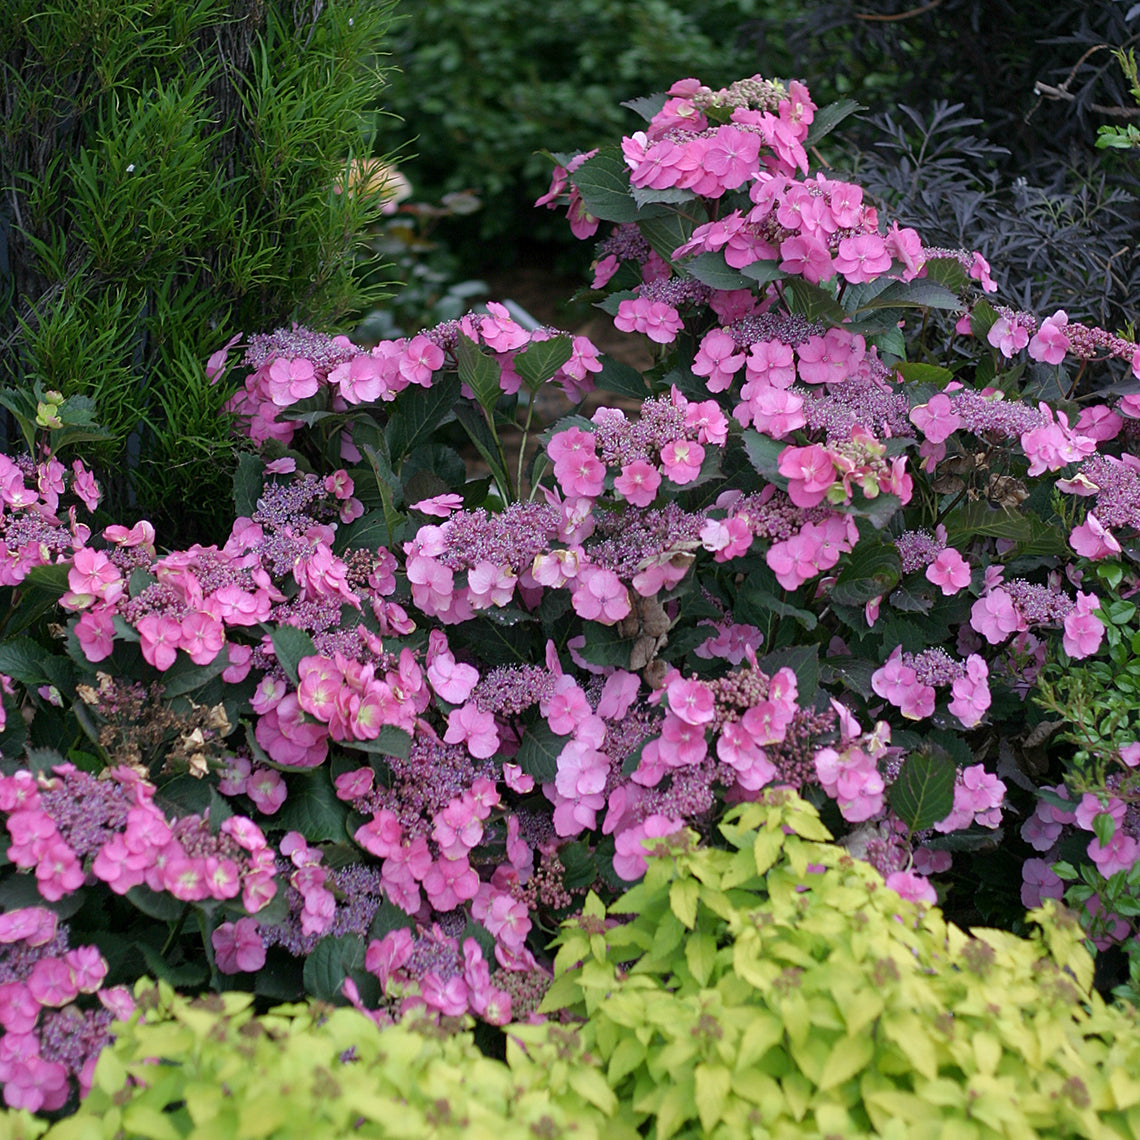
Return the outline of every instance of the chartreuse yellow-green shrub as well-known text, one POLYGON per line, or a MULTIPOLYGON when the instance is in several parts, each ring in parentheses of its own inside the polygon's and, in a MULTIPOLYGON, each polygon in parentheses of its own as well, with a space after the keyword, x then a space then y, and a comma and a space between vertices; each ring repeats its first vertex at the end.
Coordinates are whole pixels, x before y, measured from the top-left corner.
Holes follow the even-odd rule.
POLYGON ((1140 1035, 1135 1009, 1107 1006, 1092 988, 1092 965, 1075 918, 1052 902, 1029 916, 1040 928, 1032 939, 982 928, 967 933, 886 888, 879 874, 832 844, 814 809, 792 794, 772 793, 764 803, 740 806, 723 823, 724 848, 698 848, 692 832, 660 840, 644 879, 606 911, 592 894, 580 916, 563 926, 547 1007, 577 1016, 507 1028, 507 1063, 483 1056, 469 1034, 401 1025, 380 1028, 352 1009, 301 1003, 255 1017, 251 997, 230 992, 192 1001, 147 981, 137 987, 139 1009, 100 1058, 92 1090, 75 1115, 50 1126, 23 1113, 0 1114, 0 1140, 219 1140, 384 1138, 628 1140, 706 1137, 710 1140, 854 1140, 955 1140, 1140 1137, 1140 1035))
MULTIPOLYGON (((612 1128, 608 1118, 619 1106, 600 1071, 574 1059, 576 1077, 553 1092, 555 1081, 520 1082, 506 1065, 481 1054, 469 1033, 453 1033, 438 1027, 378 1026, 355 1010, 311 1003, 283 1006, 264 1016, 254 1016, 252 995, 229 993, 188 1001, 163 983, 142 982, 136 994, 141 1007, 98 1061, 93 1088, 77 1113, 50 1127, 42 1140, 262 1140, 340 1140, 383 1137, 395 1140, 530 1140, 568 1136, 580 1140, 636 1139, 632 1129, 612 1128)), ((30 1140, 44 1130, 25 1114, 11 1113, 0 1119, 0 1138, 30 1140)))
MULTIPOLYGON (((833 845, 813 809, 795 796, 774 793, 767 803, 737 807, 722 827, 724 849, 698 849, 690 832, 663 840, 643 879, 606 912, 593 897, 581 917, 563 927, 547 1008, 566 1007, 583 1016, 579 1048, 603 1064, 611 1087, 648 1137, 777 1138, 879 1137, 930 1140, 1079 1136, 1140 1137, 1140 1039, 1135 1012, 1107 1006, 1091 988, 1092 966, 1075 919, 1053 903, 1029 916, 1041 929, 1031 940, 994 930, 961 931, 937 910, 902 900, 873 869, 833 845)), ((519 1072, 520 1058, 557 1029, 514 1028, 507 1058, 519 1072)))

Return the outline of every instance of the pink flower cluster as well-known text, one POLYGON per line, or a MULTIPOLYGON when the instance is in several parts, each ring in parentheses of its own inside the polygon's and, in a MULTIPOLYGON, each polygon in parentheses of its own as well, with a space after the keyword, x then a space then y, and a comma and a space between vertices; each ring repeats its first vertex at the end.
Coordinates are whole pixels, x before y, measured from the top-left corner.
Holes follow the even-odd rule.
POLYGON ((511 996, 493 984, 490 968, 475 938, 464 938, 461 948, 457 939, 444 934, 437 924, 415 936, 407 927, 399 928, 370 943, 365 958, 366 969, 377 977, 386 996, 400 999, 400 1014, 419 1009, 448 1017, 459 1017, 471 1013, 492 1025, 506 1025, 511 1019, 511 996))
POLYGON ((787 590, 794 590, 814 577, 835 567, 843 554, 848 553, 853 549, 859 538, 857 525, 850 515, 829 512, 821 521, 804 523, 790 538, 771 543, 764 557, 780 585, 787 590))
POLYGON ((748 81, 714 94, 695 80, 684 80, 670 88, 671 97, 644 130, 622 140, 622 148, 633 186, 652 190, 687 189, 700 196, 715 199, 750 182, 762 168, 785 173, 808 169, 803 143, 815 111, 805 87, 793 81, 783 99, 778 89, 756 76, 747 90, 748 81), (729 122, 711 126, 703 110, 715 103, 720 114, 728 112, 729 122))
MULTIPOLYGON (((302 658, 297 665, 298 687, 289 692, 283 682, 263 683, 254 701, 254 709, 260 714, 254 736, 270 758, 284 766, 308 768, 321 764, 327 753, 328 741, 366 741, 376 739, 387 724, 411 733, 417 714, 425 709, 430 698, 422 672, 411 649, 402 649, 398 666, 378 676, 374 662, 361 663, 336 652, 331 659, 320 655, 302 658)), ((370 646, 378 656, 384 653, 378 637, 370 646)), ((365 631, 366 642, 375 637, 365 631)))
POLYGON ((109 965, 94 946, 67 949, 67 937, 54 912, 39 906, 15 908, 0 915, 0 1082, 6 1107, 34 1112, 62 1109, 72 1091, 72 1079, 77 1080, 81 1096, 89 1091, 101 1046, 110 1040, 106 1030, 112 1019, 128 1016, 134 1004, 125 987, 101 988, 109 965), (89 1035, 92 1047, 80 1049, 81 1057, 69 1056, 75 1050, 61 1049, 62 1013, 69 1016, 73 1031, 78 1024, 89 1035), (103 1008, 97 1012, 81 1011, 76 1004, 81 995, 96 995, 103 1008))
POLYGON ((839 747, 825 747, 815 752, 814 767, 821 786, 828 795, 837 802, 844 819, 855 823, 871 820, 880 815, 884 808, 885 783, 878 765, 887 756, 891 734, 889 725, 879 721, 871 733, 864 733, 844 705, 834 701, 833 705, 839 715, 841 732, 839 747))
POLYGON ((988 665, 979 654, 970 654, 964 662, 955 660, 942 650, 931 650, 919 655, 904 654, 901 647, 896 647, 885 663, 872 674, 871 682, 873 691, 898 709, 906 719, 921 720, 934 714, 938 686, 950 685, 952 696, 947 709, 966 728, 976 727, 982 720, 991 703, 988 665))
MULTIPOLYGON (((344 337, 318 338, 304 330, 294 330, 292 337, 283 329, 247 354, 247 362, 256 365, 226 407, 242 419, 245 432, 256 444, 274 440, 289 445, 304 422, 288 416, 288 409, 317 398, 333 412, 344 412, 356 407, 392 402, 411 385, 430 388, 438 372, 455 365, 454 352, 459 336, 490 349, 501 366, 501 386, 505 393, 517 392, 522 380, 512 367, 515 354, 531 344, 551 339, 559 332, 549 328, 527 329, 514 320, 505 306, 490 301, 485 315, 469 313, 458 321, 405 338, 382 341, 369 350, 360 348, 344 337)), ((585 336, 574 336, 571 357, 552 378, 576 402, 593 389, 592 375, 602 369, 597 350, 585 336)), ((345 459, 360 460, 348 432, 342 436, 341 451, 345 459)))
POLYGON ((998 827, 1001 820, 1001 808, 1007 786, 995 775, 986 771, 982 764, 965 767, 957 774, 954 791, 954 803, 950 815, 934 825, 934 830, 944 833, 965 829, 974 824, 991 829, 998 827))
POLYGON ((100 825, 95 817, 67 823, 68 838, 45 805, 47 794, 65 786, 76 771, 70 764, 54 767, 54 776, 35 777, 25 770, 0 778, 0 807, 11 842, 7 856, 19 869, 33 871, 40 895, 55 902, 93 880, 102 881, 120 896, 139 884, 186 901, 240 899, 250 914, 264 907, 277 893, 272 853, 259 827, 245 816, 232 815, 212 831, 208 819, 190 815, 170 821, 154 803, 155 787, 129 768, 111 769, 110 775, 123 791, 123 826, 100 825))
POLYGON ((857 424, 847 439, 825 445, 787 446, 778 456, 778 471, 788 479, 788 494, 794 504, 805 509, 816 506, 826 500, 835 506, 852 502, 854 488, 858 487, 864 498, 871 499, 882 493, 895 494, 904 505, 909 502, 913 488, 911 476, 906 472, 906 456, 896 456, 889 460, 885 458, 886 446, 857 424))
POLYGON ((0 586, 17 586, 34 567, 47 565, 85 545, 90 536, 90 528, 78 519, 77 505, 81 502, 86 512, 95 512, 102 495, 94 478, 80 460, 75 460, 70 470, 48 453, 38 463, 26 457, 18 461, 0 454, 0 512, 5 516, 7 528, 0 551, 0 586), (64 496, 73 500, 60 517, 64 496))
POLYGON ((728 265, 739 270, 759 260, 779 261, 779 270, 817 284, 838 275, 851 283, 863 283, 890 273, 895 265, 903 281, 922 274, 926 258, 917 232, 895 226, 885 235, 878 232, 878 211, 863 202, 863 189, 855 184, 830 180, 820 174, 800 180, 790 171, 756 171, 748 191, 753 205, 749 211, 736 210, 718 220, 697 226, 688 241, 673 251, 674 260, 696 253, 722 251, 728 265))

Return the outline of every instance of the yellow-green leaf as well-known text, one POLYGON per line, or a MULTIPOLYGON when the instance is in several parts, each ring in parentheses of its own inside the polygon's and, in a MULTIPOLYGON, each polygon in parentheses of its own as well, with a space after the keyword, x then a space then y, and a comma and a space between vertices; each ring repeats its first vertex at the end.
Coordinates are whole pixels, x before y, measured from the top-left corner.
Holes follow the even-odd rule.
POLYGON ((768 871, 778 858, 783 847, 784 837, 780 831, 765 829, 757 833, 753 846, 753 852, 756 872, 761 875, 768 871))
POLYGON ((168 1115, 146 1105, 135 1102, 125 1108, 123 1116, 123 1122, 127 1133, 152 1140, 181 1140, 181 1135, 168 1115))
POLYGON ((598 1069, 582 1066, 575 1066, 570 1069, 568 1076, 569 1084, 582 1098, 593 1104, 609 1116, 617 1109, 617 1098, 602 1074, 598 1069))
POLYGON ((897 1012, 883 1018, 880 1024, 887 1038, 895 1043, 905 1056, 909 1058, 918 1072, 932 1081, 937 1075, 937 1064, 934 1046, 931 1040, 929 1028, 913 1013, 897 1012))
POLYGON ((730 1089, 731 1079, 729 1071, 724 1065, 698 1064, 695 1068, 695 1100, 702 1127, 706 1132, 710 1131, 723 1116, 725 1101, 730 1089))
POLYGON ((249 1137, 254 1140, 259 1137, 270 1136, 285 1122, 287 1115, 287 1106, 280 1097, 265 1095, 242 1102, 239 1118, 238 1134, 243 1137, 249 1137))
POLYGON ((818 1083, 821 1090, 827 1090, 846 1081, 861 1071, 871 1062, 875 1050, 873 1040, 870 1034, 861 1034, 856 1036, 841 1038, 834 1045, 823 1067, 818 1083))
POLYGON ((707 985, 715 963, 717 948, 715 936, 705 933, 696 933, 686 940, 685 955, 689 968, 698 984, 702 986, 707 985))
POLYGON ((611 1086, 615 1086, 627 1075, 635 1070, 644 1060, 646 1056, 645 1046, 635 1037, 626 1035, 620 1040, 614 1050, 610 1060, 608 1071, 608 1079, 611 1086))
POLYGON ((657 1140, 666 1140, 681 1128, 683 1124, 695 1114, 696 1108, 693 1092, 690 1081, 667 1088, 657 1111, 657 1140))
POLYGON ((671 910, 687 928, 691 929, 695 926, 698 898, 700 890, 700 885, 695 879, 689 878, 675 880, 671 885, 669 894, 671 910))
POLYGON ((783 1036, 783 1026, 778 1018, 765 1012, 757 1011, 756 1016, 750 1020, 748 1027, 742 1036, 737 1053, 737 1069, 741 1070, 752 1066, 761 1060, 771 1047, 779 1043, 783 1036))

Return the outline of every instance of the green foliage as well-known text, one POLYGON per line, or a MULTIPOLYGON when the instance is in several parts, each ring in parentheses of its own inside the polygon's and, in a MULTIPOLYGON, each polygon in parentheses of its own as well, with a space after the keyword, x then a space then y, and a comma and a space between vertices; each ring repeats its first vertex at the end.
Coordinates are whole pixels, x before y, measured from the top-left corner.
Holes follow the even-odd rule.
MULTIPOLYGON (((1101 125, 1098 129, 1096 147, 1104 149, 1134 150, 1140 146, 1140 130, 1133 124, 1129 123, 1122 126, 1114 125, 1101 125)), ((1140 76, 1134 50, 1130 47, 1126 53, 1123 49, 1114 50, 1113 54, 1129 82, 1129 92, 1135 104, 1140 108, 1140 76)), ((1129 109, 1133 114, 1135 109, 1129 109)))
POLYGON ((356 267, 361 232, 380 215, 381 191, 339 192, 351 179, 351 163, 370 151, 365 112, 376 103, 383 78, 375 60, 391 16, 391 0, 308 6, 272 1, 97 0, 78 13, 62 1, 16 0, 0 14, 5 123, 0 141, 0 329, 0 381, 18 392, 39 388, 90 401, 107 437, 93 451, 115 515, 144 514, 179 541, 214 533, 235 462, 224 385, 212 385, 201 364, 235 328, 250 334, 300 318, 333 326, 378 299, 360 280, 356 267))
MULTIPOLYGON (((529 207, 549 184, 549 164, 539 152, 584 150, 627 127, 627 116, 617 101, 664 89, 680 76, 692 75, 717 88, 742 75, 796 70, 770 37, 783 7, 758 0, 711 0, 698 6, 671 0, 529 0, 507 5, 495 0, 438 0, 406 6, 405 19, 393 29, 393 61, 400 71, 392 77, 385 104, 406 122, 406 131, 380 123, 383 140, 392 149, 411 137, 419 155, 403 166, 419 197, 437 198, 448 192, 472 190, 483 200, 480 237, 550 240, 564 229, 553 217, 535 216, 529 207)), ((488 258, 511 256, 512 242, 500 240, 495 248, 472 250, 471 265, 487 266, 488 258)))
MULTIPOLYGON (((565 1006, 587 1020, 578 1030, 582 1051, 597 1059, 620 1102, 631 1106, 642 1134, 649 1137, 857 1137, 1133 1136, 1140 1107, 1140 1084, 1133 1075, 1140 1053, 1134 1014, 1106 1005, 1091 989, 1093 969, 1074 915, 1051 903, 1029 916, 1041 929, 1029 940, 989 928, 965 932, 944 920, 941 911, 902 900, 873 869, 833 845, 814 810, 792 793, 778 791, 732 812, 721 827, 725 848, 696 848, 691 831, 658 840, 643 881, 606 909, 591 895, 581 915, 564 924, 547 1010, 565 1006)), ((549 1062, 559 1028, 513 1027, 508 1048, 510 1064, 549 1062)))
MULTIPOLYGON (((426 1023, 420 1031, 406 1025, 379 1027, 352 1009, 302 1004, 276 1008, 263 1016, 254 1016, 252 995, 228 993, 191 1001, 175 995, 167 984, 144 982, 136 990, 140 1011, 117 1029, 117 1042, 100 1056, 92 1091, 76 1114, 48 1130, 49 1140, 96 1140, 102 1138, 169 1140, 190 1136, 227 1140, 373 1137, 448 1140, 520 1140, 571 1135, 582 1140, 633 1135, 611 1131, 603 1113, 572 1087, 582 1071, 613 1101, 601 1074, 578 1065, 571 1085, 561 1090, 540 1074, 526 1086, 502 1063, 482 1056, 469 1033, 453 1034, 426 1023)), ((31 1140, 44 1126, 20 1113, 0 1115, 0 1137, 31 1140)))

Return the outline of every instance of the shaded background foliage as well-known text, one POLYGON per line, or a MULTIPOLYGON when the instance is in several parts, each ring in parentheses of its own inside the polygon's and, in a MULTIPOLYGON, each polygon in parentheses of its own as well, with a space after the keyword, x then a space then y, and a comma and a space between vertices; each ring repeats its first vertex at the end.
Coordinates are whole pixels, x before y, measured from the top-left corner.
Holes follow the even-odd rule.
POLYGON ((617 128, 635 130, 635 119, 615 102, 663 87, 684 73, 715 87, 752 72, 805 79, 821 104, 844 95, 858 99, 870 112, 826 141, 825 156, 842 173, 854 173, 904 225, 913 225, 933 242, 977 248, 1003 267, 1002 294, 1043 310, 1055 308, 1113 327, 1126 324, 1140 299, 1140 271, 1132 237, 1137 220, 1135 167, 1128 159, 1094 150, 1097 125, 1135 119, 1126 81, 1108 48, 1133 44, 1140 29, 1140 6, 1131 1, 1038 3, 1034 0, 806 0, 726 0, 695 7, 670 0, 496 3, 492 0, 443 0, 409 7, 392 38, 394 75, 384 105, 405 121, 379 127, 388 148, 412 138, 404 167, 421 199, 471 189, 485 201, 480 216, 446 223, 440 230, 459 258, 458 275, 474 277, 523 260, 579 270, 589 256, 554 216, 528 209, 549 182, 550 161, 537 152, 588 149, 617 128))

